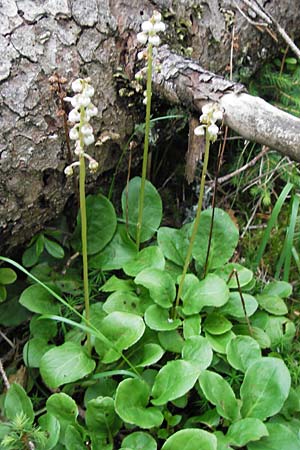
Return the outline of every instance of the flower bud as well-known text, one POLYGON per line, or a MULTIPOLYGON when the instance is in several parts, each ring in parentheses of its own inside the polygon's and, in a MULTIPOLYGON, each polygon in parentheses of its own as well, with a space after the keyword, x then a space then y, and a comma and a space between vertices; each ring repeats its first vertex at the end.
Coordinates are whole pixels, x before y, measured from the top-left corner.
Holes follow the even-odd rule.
POLYGON ((83 86, 82 79, 75 79, 77 80, 73 81, 71 86, 73 91, 74 92, 78 93, 82 92, 83 86))
POLYGON ((155 10, 156 11, 154 11, 152 16, 155 22, 160 22, 162 18, 161 13, 155 10))
POLYGON ((89 163, 89 168, 92 173, 96 172, 98 169, 99 165, 97 161, 93 160, 92 159, 89 163))
POLYGON ((79 138, 78 126, 75 126, 71 128, 69 132, 69 136, 71 140, 78 140, 79 138))

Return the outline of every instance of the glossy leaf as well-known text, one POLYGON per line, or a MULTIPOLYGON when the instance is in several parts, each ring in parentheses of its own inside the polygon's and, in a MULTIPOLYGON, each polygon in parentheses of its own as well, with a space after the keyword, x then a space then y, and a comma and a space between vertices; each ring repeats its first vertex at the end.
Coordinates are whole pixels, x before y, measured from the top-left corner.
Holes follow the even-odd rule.
POLYGON ((246 418, 238 421, 234 423, 230 426, 226 435, 227 440, 229 444, 238 447, 242 447, 252 441, 258 441, 263 437, 269 435, 267 428, 264 423, 260 420, 255 418, 246 418))
POLYGON ((162 450, 217 450, 217 441, 216 437, 212 434, 206 431, 198 429, 186 429, 178 431, 168 438, 162 447, 162 450))
POLYGON ((285 281, 272 281, 266 285, 263 291, 263 294, 266 295, 277 296, 283 298, 290 297, 288 296, 292 295, 292 291, 293 289, 291 284, 285 281))
POLYGON ((182 396, 190 390, 195 384, 201 370, 197 365, 189 361, 181 360, 174 360, 169 362, 158 372, 152 390, 152 394, 153 398, 152 403, 155 405, 162 405, 170 401, 182 396))
POLYGON ((11 284, 15 282, 17 278, 17 275, 15 271, 9 268, 0 268, 0 284, 4 285, 11 284))
POLYGON ((134 292, 118 290, 118 291, 112 293, 103 304, 103 309, 107 314, 111 313, 115 311, 121 311, 139 315, 143 313, 140 299, 134 292))
POLYGON ((271 294, 266 294, 264 295, 258 295, 257 298, 258 302, 262 309, 263 309, 271 314, 279 316, 284 315, 288 313, 288 309, 284 301, 279 296, 269 295, 271 294))
MULTIPOLYGON (((110 201, 104 196, 99 194, 97 195, 91 195, 86 198, 87 226, 87 240, 88 254, 92 255, 99 252, 110 242, 114 235, 117 225, 117 220, 114 208, 110 201)), ((79 211, 77 218, 77 225, 73 235, 72 244, 76 251, 81 251, 81 217, 79 211)))
POLYGON ((163 270, 165 266, 165 260, 163 255, 159 247, 155 246, 151 246, 145 248, 138 253, 135 258, 132 259, 123 265, 123 269, 126 274, 133 277, 139 274, 143 270, 149 268, 155 268, 163 270))
POLYGON ((53 449, 58 442, 59 438, 60 430, 60 424, 56 417, 49 413, 47 413, 39 417, 38 422, 41 429, 47 431, 48 438, 46 443, 45 450, 49 450, 53 449))
POLYGON ((177 329, 181 324, 180 319, 171 319, 168 310, 164 309, 157 305, 151 305, 146 310, 144 318, 147 325, 150 329, 158 331, 168 331, 177 329))
POLYGON ((241 287, 247 286, 253 279, 253 272, 245 267, 239 264, 235 263, 228 263, 222 267, 218 268, 214 273, 220 277, 227 282, 229 289, 237 289, 238 287, 236 276, 232 274, 233 270, 237 271, 238 278, 240 286, 241 287), (230 281, 229 279, 230 276, 230 281))
POLYGON ((258 442, 251 442, 247 445, 248 450, 299 450, 300 446, 300 438, 296 434, 292 432, 290 428, 282 424, 276 423, 268 423, 266 426, 270 436, 264 437, 258 442))
POLYGON ((229 331, 225 333, 220 335, 211 335, 210 333, 206 332, 205 334, 206 338, 214 351, 215 351, 222 354, 226 354, 227 345, 228 345, 231 340, 235 337, 235 334, 231 331, 229 331))
POLYGON ((4 410, 6 418, 13 421, 16 417, 16 415, 24 414, 28 419, 29 423, 33 423, 34 419, 34 413, 32 403, 29 397, 23 387, 17 383, 13 383, 8 390, 5 397, 4 404, 4 410))
POLYGON ((172 305, 176 295, 175 283, 173 281, 170 275, 166 272, 162 270, 154 268, 147 268, 142 271, 136 276, 134 280, 136 284, 141 285, 148 289, 150 296, 156 304, 164 308, 170 308, 172 305))
POLYGON ((161 346, 155 343, 147 343, 131 358, 131 363, 135 365, 135 367, 144 367, 152 365, 156 363, 161 359, 165 352, 164 351, 161 346))
POLYGON ((39 368, 41 359, 45 353, 53 347, 53 345, 49 345, 46 339, 38 337, 28 340, 23 348, 23 359, 26 366, 33 368, 39 368))
POLYGON ((242 407, 241 411, 243 417, 253 417, 264 420, 268 417, 272 416, 279 412, 288 396, 291 384, 291 378, 288 370, 283 361, 277 358, 271 358, 264 357, 253 363, 246 372, 244 380, 241 386, 240 392, 242 401, 242 407))
MULTIPOLYGON (((242 302, 241 297, 239 292, 235 291, 236 292, 231 292, 227 303, 220 309, 220 313, 225 315, 229 315, 236 318, 244 318, 245 315, 242 302)), ((245 307, 248 317, 252 316, 258 308, 258 304, 255 298, 251 295, 243 293, 243 298, 245 303, 245 307)))
POLYGON ((185 339, 190 338, 188 337, 196 336, 200 335, 201 331, 201 315, 197 314, 185 318, 183 322, 183 334, 185 339))
POLYGON ((86 423, 88 429, 92 431, 114 436, 119 430, 121 425, 121 420, 117 415, 115 411, 114 404, 114 400, 109 397, 99 397, 89 401, 87 404, 85 419, 86 423))
POLYGON ((179 266, 183 266, 185 261, 186 254, 188 249, 189 241, 184 230, 180 229, 180 230, 172 228, 165 227, 161 227, 158 231, 157 238, 159 246, 162 250, 165 257, 179 266))
POLYGON ((50 255, 57 259, 61 259, 64 258, 64 250, 62 246, 55 241, 53 241, 45 237, 44 245, 45 243, 45 248, 50 255))
POLYGON ((223 417, 229 420, 234 421, 238 419, 239 415, 239 405, 234 393, 231 387, 227 381, 220 375, 212 371, 204 370, 199 377, 199 383, 202 391, 206 399, 211 403, 216 406, 217 412, 223 417))
POLYGON ((20 304, 25 307, 30 311, 40 314, 59 314, 60 308, 59 304, 56 300, 48 291, 38 284, 34 284, 34 285, 27 287, 22 293, 19 300, 20 304))
POLYGON ((150 434, 143 432, 133 432, 127 436, 123 439, 121 448, 130 448, 134 450, 138 450, 142 449, 149 450, 155 450, 157 449, 157 445, 154 439, 150 434))
POLYGON ((158 332, 158 338, 161 345, 166 351, 169 351, 173 353, 181 353, 184 343, 184 341, 180 333, 179 333, 175 330, 171 330, 173 331, 164 331, 158 332))
POLYGON ((235 336, 229 343, 226 350, 227 356, 228 361, 232 367, 243 372, 245 372, 253 363, 261 358, 261 350, 259 345, 256 340, 249 336, 235 336))
MULTIPOLYGON (((154 186, 147 180, 145 181, 144 204, 141 231, 141 242, 144 242, 150 239, 156 232, 161 222, 162 216, 162 202, 159 194, 154 186)), ((136 239, 139 207, 139 200, 141 181, 141 177, 136 177, 131 179, 128 185, 124 190, 122 194, 122 208, 124 221, 128 213, 128 228, 130 236, 134 239, 136 239)))
POLYGON ((124 379, 119 385, 116 392, 115 403, 115 409, 117 413, 121 418, 123 420, 128 423, 133 424, 142 428, 151 428, 160 426, 164 419, 163 415, 158 408, 152 406, 148 407, 150 391, 147 383, 139 379, 124 379))
POLYGON ((87 353, 85 349, 81 346, 72 342, 65 342, 63 345, 51 349, 45 353, 40 362, 40 372, 44 381, 50 388, 55 389, 64 384, 73 382, 79 380, 93 371, 95 367, 95 362, 87 353))
POLYGON ((211 347, 207 339, 202 336, 193 336, 186 339, 182 351, 182 356, 183 360, 190 361, 197 365, 200 370, 203 370, 210 366, 213 356, 213 352, 211 347))
POLYGON ((232 323, 224 316, 216 312, 211 312, 213 313, 208 314, 206 319, 203 325, 204 330, 214 335, 220 335, 225 333, 231 330, 232 326, 232 323))

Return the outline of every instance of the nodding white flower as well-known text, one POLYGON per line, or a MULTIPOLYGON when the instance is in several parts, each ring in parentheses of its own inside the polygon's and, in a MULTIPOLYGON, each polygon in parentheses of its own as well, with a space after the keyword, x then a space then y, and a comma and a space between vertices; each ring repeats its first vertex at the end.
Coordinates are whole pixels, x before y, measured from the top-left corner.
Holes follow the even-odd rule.
POLYGON ((194 134, 197 136, 204 136, 205 132, 205 127, 202 125, 198 126, 194 129, 194 134))
POLYGON ((73 92, 78 93, 82 92, 83 86, 83 80, 81 79, 76 79, 78 80, 73 81, 71 85, 73 92))
POLYGON ((67 177, 72 176, 74 172, 73 169, 72 165, 67 166, 64 170, 64 172, 67 177))
POLYGON ((83 141, 86 146, 88 146, 94 143, 95 141, 94 135, 92 134, 88 134, 83 137, 83 141))
POLYGON ((166 29, 166 25, 162 22, 156 22, 153 27, 154 31, 157 32, 164 32, 166 29))
POLYGON ((219 110, 215 110, 213 113, 212 118, 213 116, 214 121, 221 121, 223 118, 223 110, 222 112, 219 108, 219 110))
POLYGON ((149 33, 149 32, 153 31, 154 27, 153 23, 152 22, 148 20, 143 22, 141 27, 143 32, 145 33, 149 33))
POLYGON ((143 51, 140 52, 139 51, 137 55, 138 59, 139 60, 140 60, 144 59, 145 55, 145 52, 143 51))
POLYGON ((75 126, 71 128, 69 132, 69 136, 71 140, 75 140, 75 141, 79 139, 79 136, 78 125, 75 125, 75 126))
POLYGON ((81 130, 80 130, 82 134, 86 136, 89 135, 93 134, 93 129, 91 125, 87 123, 83 125, 82 124, 81 130))
POLYGON ((78 102, 80 106, 82 106, 87 107, 91 102, 91 100, 89 96, 85 95, 84 91, 83 93, 78 95, 78 102))
POLYGON ((210 103, 206 103, 208 104, 203 105, 202 110, 203 115, 209 115, 212 111, 212 105, 214 104, 210 103))
POLYGON ((74 110, 71 110, 68 116, 69 121, 72 122, 79 122, 80 120, 80 114, 78 110, 76 109, 72 109, 74 110))
POLYGON ((207 131, 212 138, 216 138, 218 134, 219 130, 218 126, 213 123, 212 124, 208 126, 207 131))
POLYGON ((160 12, 155 10, 153 13, 152 18, 153 18, 155 22, 161 22, 162 17, 160 12))
POLYGON ((92 97, 93 96, 95 91, 93 86, 92 86, 88 84, 85 88, 84 91, 85 96, 90 97, 92 97))
POLYGON ((148 35, 146 33, 142 32, 141 32, 137 34, 137 38, 138 42, 140 42, 142 44, 146 44, 148 39, 148 35))
POLYGON ((97 171, 99 166, 98 162, 93 159, 91 160, 90 160, 89 164, 89 168, 92 173, 93 171, 93 173, 97 171))
POLYGON ((149 36, 149 43, 155 46, 159 46, 161 41, 159 36, 155 35, 153 36, 149 36))

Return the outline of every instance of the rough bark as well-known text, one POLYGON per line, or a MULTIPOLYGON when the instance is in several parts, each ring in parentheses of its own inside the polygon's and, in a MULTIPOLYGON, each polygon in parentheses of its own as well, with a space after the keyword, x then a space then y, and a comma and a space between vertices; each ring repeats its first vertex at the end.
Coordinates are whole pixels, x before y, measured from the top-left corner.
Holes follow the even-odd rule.
MULTIPOLYGON (((16 245, 28 239, 49 220, 61 212, 73 191, 73 183, 64 177, 63 170, 68 160, 61 120, 56 114, 57 105, 49 88, 48 78, 55 72, 71 80, 79 76, 90 76, 96 89, 95 100, 100 114, 94 122, 97 139, 94 154, 101 167, 99 174, 90 180, 91 184, 98 182, 103 177, 103 173, 114 166, 120 153, 120 147, 132 130, 137 113, 136 108, 128 108, 133 88, 129 81, 124 85, 125 78, 131 79, 135 69, 137 47, 136 34, 144 17, 149 16, 155 8, 163 12, 167 28, 166 39, 174 54, 189 54, 201 67, 224 76, 230 57, 232 20, 234 16, 236 40, 233 64, 235 71, 246 70, 251 73, 257 69, 267 57, 276 52, 278 45, 268 33, 260 31, 245 20, 234 8, 232 0, 33 0, 1 0, 0 5, 0 223, 0 248, 16 245)), ((266 8, 280 24, 296 37, 300 35, 299 23, 300 11, 296 1, 280 0, 264 1, 266 8)), ((234 85, 222 92, 234 92, 243 88, 234 85)), ((161 93, 168 98, 168 90, 165 82, 165 91, 161 93)))

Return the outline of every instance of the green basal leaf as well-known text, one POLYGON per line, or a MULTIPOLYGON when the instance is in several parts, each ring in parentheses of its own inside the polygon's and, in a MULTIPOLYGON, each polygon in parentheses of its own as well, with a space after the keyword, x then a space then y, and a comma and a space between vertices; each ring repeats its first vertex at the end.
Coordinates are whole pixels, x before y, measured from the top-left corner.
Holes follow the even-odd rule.
POLYGON ((55 417, 59 422, 61 426, 65 428, 67 424, 75 424, 78 414, 78 408, 75 401, 68 395, 64 393, 56 393, 51 395, 48 399, 46 403, 46 408, 48 413, 55 417))
POLYGON ((271 295, 267 294, 263 295, 257 295, 257 299, 259 304, 261 308, 265 310, 271 314, 279 316, 284 315, 288 313, 288 309, 284 301, 278 296, 271 295))
POLYGON ((281 348, 281 351, 289 351, 296 333, 296 329, 295 324, 286 317, 278 317, 270 316, 267 325, 265 329, 266 333, 270 339, 271 342, 269 346, 273 349, 281 348))
POLYGON ((157 305, 151 305, 146 310, 144 318, 147 325, 150 329, 158 331, 168 331, 177 329, 181 324, 180 319, 171 319, 168 310, 164 309, 157 305))
POLYGON ((172 228, 165 227, 161 227, 158 231, 157 236, 158 245, 162 250, 165 258, 171 261, 179 266, 183 266, 185 261, 189 243, 185 230, 180 230, 172 228))
POLYGON ((123 265, 131 260, 136 256, 137 252, 136 246, 133 242, 128 236, 125 226, 118 224, 117 230, 112 239, 109 243, 101 252, 94 255, 89 259, 89 267, 92 268, 100 269, 104 271, 108 271, 121 269, 123 265))
POLYGON ((170 275, 166 272, 162 270, 154 268, 147 268, 142 271, 136 276, 134 280, 136 284, 141 285, 148 289, 150 296, 156 304, 164 308, 170 308, 172 305, 176 295, 175 283, 173 281, 170 275))
POLYGON ((164 331, 158 332, 158 338, 161 345, 166 351, 169 351, 173 353, 181 353, 184 343, 184 341, 180 334, 175 330, 171 330, 173 331, 164 331))
MULTIPOLYGON (((236 318, 244 318, 245 316, 241 297, 239 292, 230 292, 229 301, 220 309, 220 313, 225 315, 229 315, 236 318)), ((243 298, 245 303, 245 307, 248 317, 250 317, 254 314, 258 307, 258 304, 255 298, 251 295, 243 293, 243 298)))
POLYGON ((265 295, 276 296, 283 298, 290 297, 288 296, 292 295, 292 291, 293 289, 291 284, 285 281, 273 281, 269 283, 268 283, 263 290, 263 294, 265 295))
POLYGON ((271 358, 263 357, 251 365, 247 370, 240 390, 242 402, 242 407, 241 412, 243 417, 253 417, 264 420, 268 417, 272 416, 279 412, 288 396, 291 384, 291 378, 288 369, 282 360, 275 358, 271 358))
POLYGON ((236 421, 239 417, 239 405, 234 393, 231 387, 227 381, 220 375, 214 372, 204 370, 199 377, 199 383, 202 391, 206 399, 216 407, 218 413, 223 417, 231 421, 236 421))
POLYGON ((7 297, 7 291, 5 287, 1 285, 0 286, 0 303, 6 302, 5 301, 7 297))
MULTIPOLYGON (((95 399, 98 397, 113 397, 115 393, 117 386, 118 383, 112 378, 107 376, 96 380, 94 384, 88 387, 85 392, 84 399, 84 404, 87 408, 87 404, 90 400, 95 399)), ((95 376, 97 375, 96 373, 95 376)))
MULTIPOLYGON (((91 195, 86 198, 87 228, 87 240, 88 254, 93 255, 99 252, 110 242, 114 235, 117 225, 117 220, 114 208, 110 201, 104 196, 100 194, 95 195, 91 195)), ((77 225, 73 235, 72 244, 75 250, 81 252, 81 221, 80 210, 77 217, 77 225)))
POLYGON ((66 342, 60 346, 51 349, 45 353, 40 362, 40 372, 44 381, 50 388, 55 389, 64 384, 76 381, 84 377, 93 371, 96 365, 94 360, 88 355, 85 349, 81 346, 72 342, 66 342))
POLYGON ((45 237, 44 243, 47 251, 50 255, 57 259, 61 259, 64 258, 65 255, 63 247, 55 241, 53 241, 45 237))
POLYGON ((199 313, 203 308, 208 306, 219 307, 227 303, 229 296, 229 290, 224 280, 213 274, 208 274, 204 280, 200 281, 193 275, 186 276, 182 297, 183 301, 183 312, 187 315, 193 315, 199 313))
POLYGON ((184 429, 186 430, 181 430, 175 433, 170 437, 166 441, 162 447, 162 450, 217 450, 217 441, 216 437, 212 434, 206 431, 197 429, 184 429))
POLYGON ((6 285, 11 284, 15 282, 17 278, 17 275, 15 271, 9 268, 0 268, 0 284, 2 285, 6 285))
MULTIPOLYGON (((228 214, 224 211, 218 208, 215 208, 214 213, 214 219, 208 264, 209 271, 222 266, 231 258, 238 243, 239 237, 238 229, 228 214)), ((207 251, 211 225, 212 213, 212 209, 207 209, 201 213, 199 226, 193 249, 193 257, 201 267, 204 267, 207 251)))
POLYGON ((37 337, 28 340, 23 348, 23 358, 24 362, 27 367, 36 368, 40 367, 40 361, 44 354, 53 347, 53 345, 49 345, 46 339, 37 337))
POLYGON ((46 445, 45 450, 49 450, 53 449, 58 442, 60 433, 60 424, 56 417, 48 412, 40 417, 39 416, 38 422, 41 429, 47 432, 47 436, 48 436, 46 445))
POLYGON ((65 446, 66 450, 72 450, 77 449, 84 448, 85 445, 81 434, 78 429, 76 429, 73 425, 69 425, 66 427, 65 434, 65 446))
POLYGON ((144 449, 147 450, 155 450, 157 449, 157 445, 154 439, 150 434, 143 432, 134 432, 129 435, 123 439, 121 447, 123 449, 130 448, 134 450, 144 449))
POLYGON ((28 268, 33 266, 38 262, 40 254, 37 253, 36 249, 36 245, 33 245, 31 246, 25 250, 22 256, 22 262, 23 266, 28 268))
POLYGON ((229 445, 226 438, 222 432, 220 431, 216 431, 215 430, 214 435, 217 439, 217 450, 233 450, 233 448, 229 446, 229 445))
POLYGON ((236 369, 245 372, 253 363, 261 358, 261 350, 259 345, 256 340, 249 336, 235 336, 229 343, 226 350, 227 355, 227 359, 230 365, 236 369))
POLYGON ((186 339, 182 351, 182 359, 191 362, 197 366, 201 370, 203 370, 210 366, 213 356, 213 352, 211 347, 207 339, 202 336, 193 336, 186 339))
POLYGON ((32 424, 34 420, 34 413, 32 403, 26 392, 22 386, 16 383, 12 383, 5 396, 4 405, 4 409, 5 417, 10 420, 15 420, 16 416, 21 414, 25 415, 28 419, 30 424, 32 424))
POLYGON ((258 442, 250 442, 248 445, 248 450, 299 450, 300 446, 300 441, 299 436, 291 431, 288 427, 282 424, 274 423, 267 423, 266 426, 270 436, 264 437, 258 442))
POLYGON ((220 277, 225 281, 228 282, 228 287, 231 289, 237 289, 238 285, 237 280, 235 275, 231 275, 234 269, 237 273, 240 286, 241 287, 247 286, 253 279, 253 272, 245 267, 239 264, 235 263, 229 263, 224 266, 217 269, 214 273, 220 277), (230 281, 228 281, 230 276, 230 281))
POLYGON ((147 383, 139 379, 126 379, 120 383, 117 389, 115 399, 115 409, 117 413, 126 423, 133 424, 142 428, 151 428, 160 426, 164 419, 163 415, 157 407, 147 407, 149 401, 150 389, 147 383))
POLYGON ((52 320, 48 320, 46 319, 40 320, 40 316, 33 316, 30 322, 30 331, 33 336, 46 339, 47 341, 52 338, 56 336, 57 332, 57 323, 52 320))
POLYGON ((189 417, 185 423, 185 427, 187 428, 191 428, 196 425, 203 424, 207 427, 211 429, 217 428, 220 422, 220 416, 217 412, 215 407, 214 409, 209 409, 203 414, 202 415, 189 417))
POLYGON ((201 316, 198 314, 191 316, 185 318, 183 322, 183 335, 185 339, 188 339, 189 337, 196 336, 200 335, 201 331, 201 316))
POLYGON ((260 420, 255 418, 246 418, 238 421, 231 425, 230 426, 226 435, 226 438, 229 444, 238 447, 242 447, 252 441, 258 441, 263 437, 269 435, 267 428, 264 423, 260 420))
POLYGON ((112 293, 103 304, 103 309, 107 314, 111 313, 115 311, 121 311, 139 315, 143 315, 143 309, 141 305, 141 300, 134 292, 118 290, 118 291, 112 293))
POLYGON ((147 343, 131 358, 131 363, 136 367, 144 367, 152 365, 156 363, 161 359, 165 352, 164 351, 160 345, 153 343, 147 343))
POLYGON ((96 339, 95 348, 97 352, 101 357, 103 363, 107 364, 116 361, 121 357, 120 352, 134 345, 142 336, 145 330, 145 325, 142 318, 139 316, 125 312, 121 312, 115 311, 106 316, 101 323, 101 332, 112 344, 115 348, 109 347, 100 340, 96 339))
POLYGON ((0 300, 0 324, 7 327, 12 326, 12 327, 17 326, 29 319, 31 313, 27 309, 20 305, 18 297, 15 297, 3 303, 2 304, 0 300))
POLYGON ((128 279, 130 280, 121 279, 113 275, 107 280, 103 286, 101 286, 100 291, 105 292, 112 292, 120 290, 123 291, 134 291, 135 289, 135 285, 133 281, 134 280, 128 279))
POLYGON ((163 255, 159 247, 155 246, 151 246, 145 248, 139 252, 135 258, 124 264, 123 269, 126 274, 134 277, 138 275, 142 270, 149 268, 156 268, 164 271, 165 265, 165 260, 163 255))
POLYGON ((271 342, 269 336, 261 329, 257 327, 251 326, 251 333, 247 325, 244 325, 240 324, 238 325, 234 325, 232 331, 237 335, 249 335, 256 340, 262 349, 269 348, 270 348, 271 344, 271 342))
POLYGON ((225 333, 231 330, 232 326, 232 323, 224 316, 216 312, 211 312, 213 313, 208 314, 203 325, 204 330, 214 335, 220 335, 225 333))
POLYGON ((235 334, 231 331, 229 331, 221 335, 212 335, 206 332, 205 336, 212 348, 215 352, 223 354, 226 354, 226 351, 228 343, 235 337, 235 334))
MULTIPOLYGON (((159 194, 155 187, 147 180, 145 180, 144 206, 143 211, 141 231, 141 242, 144 242, 150 239, 156 232, 162 220, 162 202, 159 194)), ((128 229, 130 236, 134 239, 136 239, 139 207, 139 200, 141 181, 141 177, 136 177, 131 180, 122 193, 122 208, 124 221, 128 216, 128 229)))
POLYGON ((86 414, 85 419, 87 427, 90 431, 95 432, 103 433, 105 435, 111 435, 113 436, 117 434, 120 428, 122 423, 120 419, 115 412, 114 401, 111 397, 99 397, 88 401, 86 409, 86 414))
POLYGON ((182 396, 191 389, 192 389, 196 382, 200 372, 199 366, 190 361, 180 360, 174 360, 168 362, 157 374, 154 385, 152 389, 152 396, 153 398, 152 403, 155 405, 162 405, 170 401, 182 396))
POLYGON ((19 301, 22 306, 26 307, 29 311, 34 312, 40 314, 59 314, 60 310, 60 306, 52 295, 41 286, 37 284, 33 284, 35 285, 30 286, 23 291, 20 297, 19 301))

